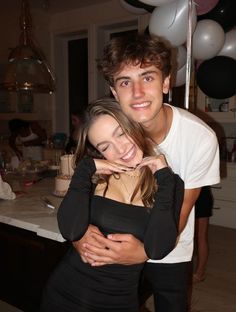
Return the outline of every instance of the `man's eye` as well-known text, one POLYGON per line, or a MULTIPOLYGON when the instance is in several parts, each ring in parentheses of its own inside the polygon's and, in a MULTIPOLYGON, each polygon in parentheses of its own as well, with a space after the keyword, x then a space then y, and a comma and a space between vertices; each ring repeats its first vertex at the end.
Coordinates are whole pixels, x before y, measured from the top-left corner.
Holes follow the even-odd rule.
POLYGON ((120 85, 124 87, 128 86, 129 85, 129 81, 125 80, 127 81, 122 81, 120 85))
POLYGON ((151 76, 148 76, 144 77, 144 80, 148 82, 152 81, 153 79, 153 77, 151 76))

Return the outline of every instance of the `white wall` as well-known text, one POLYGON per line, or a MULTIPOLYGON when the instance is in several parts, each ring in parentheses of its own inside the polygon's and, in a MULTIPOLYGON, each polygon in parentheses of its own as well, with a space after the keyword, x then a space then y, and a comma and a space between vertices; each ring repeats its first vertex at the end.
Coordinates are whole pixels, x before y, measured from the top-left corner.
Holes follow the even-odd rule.
POLYGON ((63 40, 67 37, 79 34, 84 33, 88 36, 89 64, 89 101, 103 95, 103 84, 98 84, 99 79, 96 66, 96 61, 106 41, 105 35, 106 31, 109 27, 118 27, 120 24, 125 23, 129 26, 136 25, 140 31, 145 29, 148 24, 149 17, 149 13, 139 16, 130 13, 121 6, 119 0, 112 0, 101 4, 55 14, 51 18, 51 22, 50 26, 51 38, 52 63, 54 67, 59 88, 53 98, 53 129, 56 131, 68 132, 68 123, 69 117, 68 106, 67 73, 66 64, 63 64, 63 57, 66 53, 63 49, 63 40))

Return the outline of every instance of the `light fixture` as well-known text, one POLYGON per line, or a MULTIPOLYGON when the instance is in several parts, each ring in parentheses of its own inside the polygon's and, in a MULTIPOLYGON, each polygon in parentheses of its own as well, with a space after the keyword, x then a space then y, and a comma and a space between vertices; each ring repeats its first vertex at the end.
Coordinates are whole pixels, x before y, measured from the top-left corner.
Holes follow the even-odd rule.
POLYGON ((13 49, 9 56, 8 63, 4 77, 3 83, 0 84, 0 87, 9 91, 28 91, 38 93, 52 93, 55 89, 55 80, 40 49, 35 44, 32 38, 32 18, 31 18, 28 0, 22 0, 21 7, 20 23, 21 31, 19 46, 13 49))

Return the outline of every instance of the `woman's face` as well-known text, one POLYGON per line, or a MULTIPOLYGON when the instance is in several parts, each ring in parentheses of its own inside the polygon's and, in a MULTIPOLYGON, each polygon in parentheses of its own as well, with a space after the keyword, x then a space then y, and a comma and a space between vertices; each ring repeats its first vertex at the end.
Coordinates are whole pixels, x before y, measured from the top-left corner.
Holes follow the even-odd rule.
POLYGON ((131 167, 136 167, 141 161, 143 157, 143 153, 133 140, 125 134, 119 124, 114 118, 109 115, 99 115, 94 121, 90 127, 88 134, 88 138, 90 142, 107 160, 121 164, 131 167))

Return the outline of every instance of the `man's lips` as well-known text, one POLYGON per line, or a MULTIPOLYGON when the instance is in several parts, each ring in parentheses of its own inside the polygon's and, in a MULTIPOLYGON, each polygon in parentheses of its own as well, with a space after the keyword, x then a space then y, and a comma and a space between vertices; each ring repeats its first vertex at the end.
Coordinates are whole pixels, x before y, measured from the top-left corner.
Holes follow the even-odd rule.
POLYGON ((145 108, 149 106, 150 106, 151 102, 149 101, 144 101, 146 102, 136 103, 131 105, 131 107, 137 109, 142 108, 140 109, 145 108))

